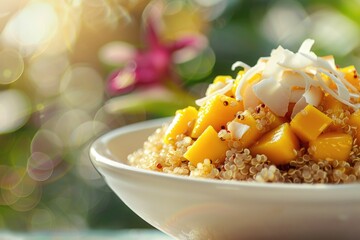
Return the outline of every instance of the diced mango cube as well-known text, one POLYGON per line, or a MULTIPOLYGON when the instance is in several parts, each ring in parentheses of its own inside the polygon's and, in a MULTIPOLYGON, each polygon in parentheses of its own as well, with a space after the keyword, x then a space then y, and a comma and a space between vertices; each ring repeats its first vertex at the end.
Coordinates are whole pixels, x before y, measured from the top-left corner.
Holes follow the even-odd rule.
POLYGON ((352 139, 351 135, 343 133, 335 132, 327 132, 329 133, 324 133, 314 140, 309 142, 309 146, 308 151, 312 158, 317 161, 322 160, 326 160, 330 161, 332 160, 347 161, 349 157, 351 151, 353 139, 352 139))
POLYGON ((258 140, 254 145, 250 147, 250 151, 253 156, 257 154, 263 154, 267 156, 268 160, 270 160, 273 164, 278 165, 286 164, 297 157, 297 150, 299 150, 299 142, 297 138, 291 129, 289 123, 285 123, 267 133, 258 140))
POLYGON ((253 144, 263 133, 261 128, 258 124, 256 120, 249 111, 250 110, 246 110, 242 113, 237 115, 237 116, 233 121, 249 126, 249 128, 243 135, 240 139, 236 139, 234 140, 238 140, 239 146, 241 148, 246 148, 253 144))
POLYGON ((360 110, 357 110, 349 116, 348 124, 352 127, 353 127, 355 131, 354 136, 357 140, 357 143, 359 146, 360 142, 360 110))
POLYGON ((210 125, 217 131, 221 130, 222 127, 225 127, 227 122, 232 120, 237 112, 243 109, 242 103, 237 101, 233 98, 220 94, 213 97, 207 101, 204 105, 200 107, 197 120, 196 121, 193 129, 191 135, 192 138, 198 138, 205 129, 210 125))
POLYGON ((309 104, 305 108, 295 115, 295 117, 291 120, 290 125, 292 130, 302 141, 306 142, 314 140, 332 123, 332 119, 313 106, 309 104))
POLYGON ((179 110, 177 110, 174 118, 171 123, 168 127, 165 133, 164 138, 164 142, 168 144, 175 140, 178 135, 181 134, 187 134, 191 133, 193 126, 198 114, 198 112, 194 107, 190 106, 189 107, 179 110))
POLYGON ((327 93, 328 94, 325 94, 322 100, 321 105, 323 108, 324 112, 328 111, 335 112, 342 111, 344 108, 344 104, 339 101, 336 99, 331 95, 327 93))
MULTIPOLYGON (((338 119, 343 113, 344 115, 344 109, 348 108, 342 103, 329 94, 327 94, 329 93, 325 94, 322 100, 321 105, 323 109, 323 112, 327 113, 328 116, 333 119, 338 119)), ((340 124, 335 121, 333 121, 329 126, 326 131, 328 132, 332 132, 336 131, 340 132, 342 131, 342 127, 340 124)))
POLYGON ((266 118, 268 122, 267 123, 266 128, 265 126, 266 130, 267 131, 271 130, 277 127, 286 122, 286 117, 280 117, 271 112, 270 110, 266 108, 266 118))
POLYGON ((357 71, 353 65, 350 66, 338 69, 344 74, 344 78, 350 83, 358 90, 360 90, 360 78, 359 80, 357 71))
POLYGON ((204 159, 209 159, 213 161, 217 160, 223 162, 226 156, 226 152, 229 148, 227 142, 221 140, 218 136, 218 134, 210 124, 205 130, 193 144, 188 149, 183 156, 194 166, 204 161, 204 159))

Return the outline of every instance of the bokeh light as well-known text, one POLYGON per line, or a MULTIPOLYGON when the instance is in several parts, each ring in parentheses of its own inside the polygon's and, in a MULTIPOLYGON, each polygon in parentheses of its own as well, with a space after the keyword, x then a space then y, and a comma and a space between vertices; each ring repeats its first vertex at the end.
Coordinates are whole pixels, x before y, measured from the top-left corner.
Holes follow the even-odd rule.
POLYGON ((91 110, 99 107, 103 100, 104 90, 104 86, 103 81, 100 75, 92 68, 84 66, 73 66, 67 70, 62 79, 60 88, 62 96, 63 103, 67 105, 72 108, 77 108, 87 110, 91 110))
POLYGON ((100 50, 99 53, 99 57, 101 61, 105 64, 109 66, 114 67, 125 64, 128 60, 129 61, 135 57, 136 51, 133 45, 129 44, 129 43, 117 41, 113 41, 104 45, 100 50))
POLYGON ((16 211, 21 212, 26 212, 31 210, 36 207, 39 202, 40 202, 42 194, 42 189, 38 187, 39 188, 35 188, 34 191, 31 192, 31 194, 25 197, 18 198, 14 203, 9 206, 16 211))
POLYGON ((62 154, 63 150, 63 143, 59 137, 53 132, 46 129, 40 129, 34 136, 32 140, 30 148, 32 154, 41 153, 45 154, 47 156, 51 159, 54 159, 62 154))
POLYGON ((80 147, 92 140, 94 136, 98 136, 101 133, 103 133, 110 130, 104 123, 96 121, 88 121, 81 124, 74 129, 71 136, 69 141, 71 146, 78 147, 80 147))
MULTIPOLYGON (((102 180, 100 175, 97 171, 93 166, 91 162, 88 158, 88 155, 86 151, 83 151, 80 157, 79 156, 79 160, 76 164, 76 168, 77 172, 85 182, 89 185, 93 187, 98 188, 104 187, 105 183, 102 180)), ((88 146, 84 149, 89 150, 90 146, 88 146)))
POLYGON ((0 1, 0 17, 4 18, 13 13, 16 9, 20 7, 22 2, 24 2, 21 0, 14 0, 10 1, 0 1))
POLYGON ((45 55, 41 57, 34 58, 29 64, 27 72, 30 80, 31 80, 35 87, 37 94, 46 98, 53 97, 58 95, 60 91, 60 84, 62 76, 66 70, 70 65, 68 57, 64 54, 60 54, 56 55, 45 55))
POLYGON ((0 171, 2 173, 0 181, 0 205, 5 205, 9 206, 13 209, 20 212, 28 211, 32 209, 37 205, 41 198, 41 190, 38 186, 36 182, 28 176, 25 168, 12 168, 1 166, 0 171))
POLYGON ((31 106, 28 98, 22 91, 16 90, 11 89, 9 90, 0 91, 0 134, 10 132, 16 130, 25 124, 30 116, 31 110, 31 106))
POLYGON ((14 82, 20 78, 24 70, 24 62, 21 55, 16 51, 15 50, 5 49, 0 52, 0 84, 9 84, 13 82, 14 82))
POLYGON ((45 208, 36 208, 32 213, 30 219, 30 227, 31 229, 40 230, 52 229, 55 221, 55 217, 53 213, 49 210, 45 208))
POLYGON ((311 20, 313 24, 311 31, 311 36, 312 34, 324 48, 331 49, 335 56, 343 56, 348 54, 355 49, 359 45, 360 41, 358 37, 360 33, 360 30, 356 23, 342 14, 335 10, 331 9, 325 9, 315 13, 311 15, 311 20))
POLYGON ((29 175, 33 180, 41 182, 41 181, 45 181, 50 178, 54 170, 55 165, 54 161, 51 160, 49 156, 43 153, 39 152, 34 152, 28 160, 28 164, 27 171, 29 175))
POLYGON ((61 116, 58 116, 52 120, 55 124, 53 128, 52 127, 53 132, 57 135, 65 147, 71 147, 72 142, 71 140, 75 129, 84 122, 90 121, 91 120, 91 116, 85 111, 78 109, 72 109, 74 110, 69 110, 61 113, 61 116))
MULTIPOLYGON (((105 24, 109 25, 112 27, 116 27, 118 24, 118 22, 122 22, 123 24, 127 24, 132 21, 131 16, 125 5, 125 1, 103 1, 91 0, 82 1, 83 13, 83 18, 86 24, 88 24, 90 28, 96 30, 105 24)), ((131 4, 132 1, 127 1, 131 4)))
POLYGON ((210 74, 215 64, 216 57, 212 49, 208 48, 200 55, 186 62, 179 65, 178 70, 180 75, 185 79, 192 79, 190 80, 195 81, 201 79, 202 79, 210 74))
POLYGON ((2 33, 3 40, 8 44, 18 49, 25 56, 32 54, 37 50, 48 43, 57 30, 59 23, 54 7, 46 1, 35 1, 28 4, 8 21, 2 33))
POLYGON ((28 174, 27 173, 25 168, 22 168, 20 181, 13 187, 11 189, 12 194, 20 198, 23 197, 25 198, 32 194, 38 186, 37 182, 30 178, 28 174))
POLYGON ((284 1, 282 2, 278 1, 273 4, 262 20, 262 30, 266 37, 270 40, 275 44, 281 42, 291 43, 295 43, 302 42, 304 38, 307 34, 307 31, 310 27, 308 15, 305 10, 303 6, 299 3, 294 1, 284 1))

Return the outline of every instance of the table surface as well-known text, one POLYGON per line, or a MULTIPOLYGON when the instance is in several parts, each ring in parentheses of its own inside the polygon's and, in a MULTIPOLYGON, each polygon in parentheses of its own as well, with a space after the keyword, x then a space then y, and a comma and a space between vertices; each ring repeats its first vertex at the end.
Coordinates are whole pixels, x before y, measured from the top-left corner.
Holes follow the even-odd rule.
POLYGON ((153 230, 131 229, 132 230, 106 231, 97 230, 83 231, 54 231, 26 232, 18 232, 4 231, 0 230, 0 239, 3 240, 66 240, 116 240, 171 240, 172 238, 165 234, 157 230, 153 230))

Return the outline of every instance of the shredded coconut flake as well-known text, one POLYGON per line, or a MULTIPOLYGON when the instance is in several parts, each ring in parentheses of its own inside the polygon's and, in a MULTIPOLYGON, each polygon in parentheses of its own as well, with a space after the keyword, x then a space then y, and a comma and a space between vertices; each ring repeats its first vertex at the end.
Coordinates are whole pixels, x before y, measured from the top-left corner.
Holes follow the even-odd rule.
POLYGON ((233 121, 228 124, 228 129, 230 132, 233 139, 237 139, 237 140, 242 138, 245 133, 247 132, 250 127, 248 125, 240 123, 233 121))
POLYGON ((307 104, 310 104, 317 107, 320 103, 322 99, 323 94, 322 90, 318 87, 311 86, 310 89, 305 92, 304 91, 303 97, 304 97, 307 104))
POLYGON ((236 89, 235 96, 237 101, 242 100, 241 92, 242 86, 243 88, 244 83, 251 79, 255 74, 259 73, 263 70, 266 65, 264 62, 258 62, 255 66, 251 68, 247 71, 246 71, 242 77, 240 82, 236 89))
POLYGON ((222 88, 218 89, 217 90, 212 92, 203 98, 199 99, 198 98, 195 102, 198 106, 202 106, 203 105, 211 98, 216 95, 223 94, 224 94, 231 90, 234 84, 233 79, 229 79, 227 82, 222 88))
POLYGON ((295 103, 300 100, 303 96, 305 92, 305 90, 303 89, 295 89, 297 90, 292 90, 290 96, 289 102, 291 103, 295 103))
POLYGON ((288 109, 288 104, 290 101, 290 90, 287 86, 283 86, 280 82, 276 82, 274 78, 267 78, 269 79, 264 79, 253 86, 254 92, 258 99, 259 99, 268 106, 271 111, 279 116, 284 116, 288 109))
POLYGON ((302 96, 295 104, 293 108, 293 109, 291 117, 292 118, 303 109, 307 106, 306 100, 304 96, 302 96))
MULTIPOLYGON (((296 102, 293 113, 300 111, 308 104, 318 105, 323 94, 327 93, 339 101, 356 110, 359 108, 359 104, 353 100, 359 98, 360 94, 359 90, 344 78, 344 74, 337 69, 333 56, 318 57, 311 49, 315 41, 311 39, 306 39, 302 44, 296 53, 293 52, 280 46, 272 51, 270 56, 260 58, 255 66, 251 67, 245 63, 240 61, 235 62, 232 66, 232 71, 241 66, 244 70, 244 75, 238 75, 238 83, 235 92, 235 97, 237 101, 251 102, 251 99, 244 99, 243 87, 255 74, 261 74, 261 79, 252 86, 253 94, 273 111, 277 115, 282 116, 286 113, 290 102, 296 102), (329 86, 336 86, 335 88, 329 86)), ((233 84, 228 84, 196 102, 200 107, 211 96, 218 94, 225 93, 231 89, 233 84)))
POLYGON ((209 85, 206 91, 205 96, 207 96, 220 89, 224 88, 226 85, 226 83, 219 81, 220 82, 213 83, 209 85))
POLYGON ((233 72, 236 68, 241 67, 245 70, 243 71, 246 71, 250 69, 250 66, 245 63, 241 61, 238 61, 234 63, 231 68, 233 72))
POLYGON ((302 44, 299 49, 298 52, 301 53, 310 53, 312 47, 315 42, 313 39, 306 39, 302 44))

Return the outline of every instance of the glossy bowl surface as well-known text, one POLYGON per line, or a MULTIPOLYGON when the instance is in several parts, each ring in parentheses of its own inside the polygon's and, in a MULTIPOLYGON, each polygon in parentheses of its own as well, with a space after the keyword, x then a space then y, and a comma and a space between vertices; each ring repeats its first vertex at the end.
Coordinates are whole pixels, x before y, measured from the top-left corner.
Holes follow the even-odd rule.
POLYGON ((165 121, 170 121, 170 119, 159 119, 126 126, 112 131, 102 136, 93 143, 90 150, 90 156, 95 167, 100 172, 111 189, 118 195, 121 200, 143 219, 160 230, 178 239, 257 239, 283 237, 290 239, 318 238, 339 239, 352 239, 360 235, 360 184, 327 185, 323 184, 314 185, 304 184, 257 183, 203 179, 179 176, 140 169, 127 165, 127 155, 140 148, 149 135, 165 121))

